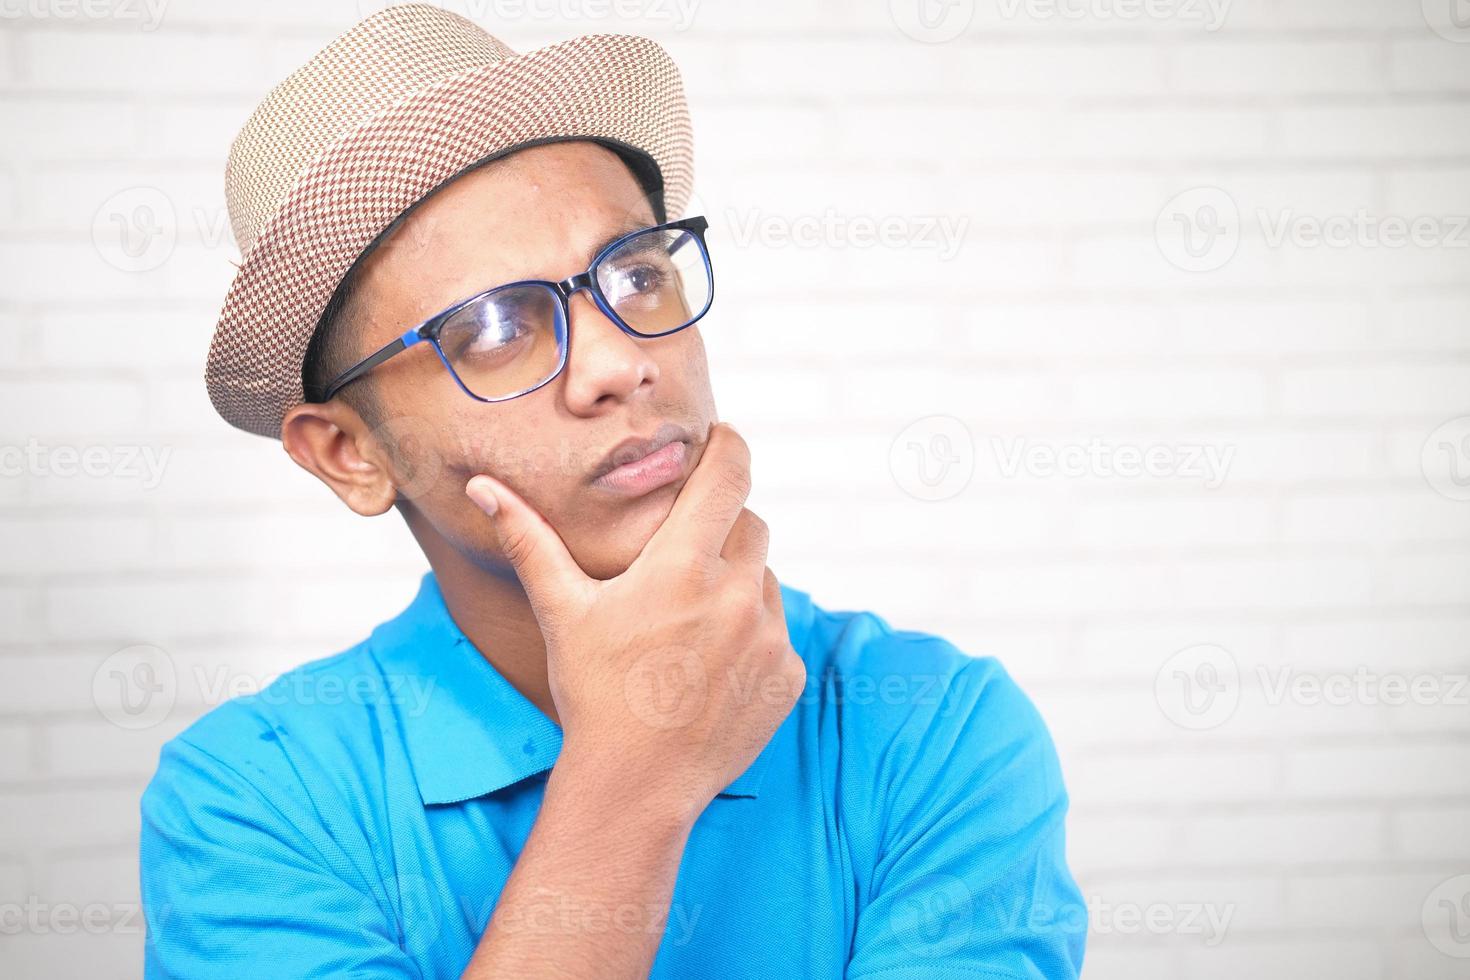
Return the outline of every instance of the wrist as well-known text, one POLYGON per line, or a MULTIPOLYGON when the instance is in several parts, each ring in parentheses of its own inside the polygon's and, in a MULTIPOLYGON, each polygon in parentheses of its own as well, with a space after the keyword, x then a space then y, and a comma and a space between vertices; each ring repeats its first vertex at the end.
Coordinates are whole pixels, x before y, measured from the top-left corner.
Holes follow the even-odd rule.
POLYGON ((659 777, 632 771, 625 758, 565 741, 547 783, 547 799, 556 798, 585 809, 601 822, 631 823, 649 829, 687 833, 710 801, 666 774, 659 777))

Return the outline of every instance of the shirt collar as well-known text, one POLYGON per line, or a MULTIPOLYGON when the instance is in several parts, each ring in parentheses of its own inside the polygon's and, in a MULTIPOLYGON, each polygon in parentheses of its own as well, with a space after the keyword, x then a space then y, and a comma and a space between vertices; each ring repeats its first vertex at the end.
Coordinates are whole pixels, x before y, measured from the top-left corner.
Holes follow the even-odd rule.
MULTIPOLYGON (((396 699, 394 703, 421 798, 426 805, 455 803, 482 796, 552 769, 562 744, 562 729, 507 681, 474 646, 453 621, 432 570, 424 574, 416 597, 402 613, 375 628, 369 642, 391 691, 416 690, 416 697, 396 699)), ((797 651, 802 652, 811 612, 807 594, 782 586, 789 635, 797 651)), ((773 737, 752 764, 719 795, 756 798, 766 768, 780 739, 773 737)))

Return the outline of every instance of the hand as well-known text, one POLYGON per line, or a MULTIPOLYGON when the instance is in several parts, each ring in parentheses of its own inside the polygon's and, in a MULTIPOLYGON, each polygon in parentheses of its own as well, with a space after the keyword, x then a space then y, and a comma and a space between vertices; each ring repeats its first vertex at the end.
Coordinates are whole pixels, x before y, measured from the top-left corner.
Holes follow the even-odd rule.
POLYGON ((473 477, 465 490, 493 520, 504 552, 526 591, 546 643, 550 689, 564 733, 562 759, 576 759, 589 772, 604 772, 643 795, 655 789, 696 815, 752 762, 794 705, 807 679, 804 664, 790 644, 778 582, 765 563, 770 532, 765 522, 743 506, 751 486, 748 444, 729 425, 714 424, 701 459, 679 494, 670 513, 629 568, 616 578, 599 582, 583 573, 552 526, 517 494, 487 475, 473 477))

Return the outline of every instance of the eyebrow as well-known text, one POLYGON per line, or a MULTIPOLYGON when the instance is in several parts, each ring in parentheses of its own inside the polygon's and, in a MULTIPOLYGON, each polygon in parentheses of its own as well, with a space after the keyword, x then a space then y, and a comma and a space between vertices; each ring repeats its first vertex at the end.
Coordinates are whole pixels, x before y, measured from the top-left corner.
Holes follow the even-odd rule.
MULTIPOLYGON (((641 222, 628 222, 623 225, 621 230, 610 235, 592 247, 586 256, 585 263, 589 266, 594 258, 619 239, 633 232, 656 226, 657 222, 652 225, 641 222)), ((507 279, 493 286, 486 287, 447 305, 445 310, 464 302, 481 292, 501 286, 530 280, 539 281, 539 277, 530 274, 511 279, 507 279)))
POLYGON ((627 224, 619 231, 609 236, 591 248, 586 258, 587 263, 590 264, 594 258, 619 239, 633 232, 654 226, 639 222, 627 224))

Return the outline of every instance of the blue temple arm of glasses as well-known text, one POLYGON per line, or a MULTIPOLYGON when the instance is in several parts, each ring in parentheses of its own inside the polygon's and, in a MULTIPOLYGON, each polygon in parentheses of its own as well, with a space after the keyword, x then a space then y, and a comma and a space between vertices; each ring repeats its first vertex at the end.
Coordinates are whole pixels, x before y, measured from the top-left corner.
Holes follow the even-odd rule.
POLYGON ((329 400, 346 385, 356 380, 406 348, 424 339, 420 328, 415 326, 342 374, 328 387, 320 400, 325 401, 329 400))

